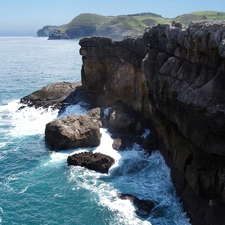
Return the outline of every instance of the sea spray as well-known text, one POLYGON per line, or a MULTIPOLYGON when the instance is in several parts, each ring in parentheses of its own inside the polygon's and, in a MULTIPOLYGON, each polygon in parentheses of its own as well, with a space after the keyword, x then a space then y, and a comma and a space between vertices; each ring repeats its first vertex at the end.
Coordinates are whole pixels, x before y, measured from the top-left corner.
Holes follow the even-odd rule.
MULTIPOLYGON (((32 172, 28 173, 21 173, 10 176, 5 180, 4 187, 19 194, 25 194, 37 189, 37 187, 43 186, 49 177, 43 174, 48 172, 53 176, 52 170, 62 170, 64 167, 62 176, 67 177, 67 181, 64 180, 65 184, 69 186, 71 192, 88 191, 90 196, 95 196, 92 200, 92 204, 96 204, 101 208, 106 208, 104 219, 109 216, 111 218, 106 224, 155 224, 160 221, 165 224, 171 222, 171 224, 188 224, 188 220, 183 212, 175 194, 175 190, 170 179, 169 170, 164 161, 161 155, 158 151, 153 152, 151 156, 146 153, 141 146, 134 144, 133 147, 120 152, 117 151, 112 148, 113 139, 109 136, 112 135, 105 129, 101 128, 102 137, 100 146, 93 148, 83 148, 57 152, 51 150, 48 157, 44 157, 40 162, 40 166, 36 165, 32 172), (66 159, 71 154, 77 153, 83 151, 89 151, 98 152, 109 155, 115 159, 115 163, 111 168, 108 175, 103 175, 99 173, 78 167, 70 166, 66 166, 66 159), (135 208, 129 200, 120 200, 117 196, 120 192, 133 194, 142 199, 147 199, 154 202, 155 207, 149 217, 145 218, 140 218, 135 212, 135 208), (34 180, 33 176, 39 177, 40 181, 33 184, 34 180), (179 215, 172 213, 175 209, 180 212, 179 215), (68 167, 69 173, 65 172, 65 166, 68 167)), ((19 103, 14 102, 5 107, 1 111, 2 115, 8 114, 7 123, 10 124, 11 129, 10 135, 14 137, 17 133, 17 138, 32 135, 43 135, 45 124, 50 120, 58 118, 57 113, 50 110, 44 109, 25 108, 18 111, 19 103), (25 128, 21 131, 22 124, 25 128)), ((79 105, 73 105, 60 116, 64 116, 74 113, 80 114, 88 112, 79 105)), ((63 193, 57 191, 53 193, 55 198, 63 199, 68 196, 64 189, 63 193)), ((145 137, 150 131, 145 131, 145 137)), ((4 156, 4 150, 0 153, 4 156)), ((34 191, 38 195, 40 192, 34 191)), ((15 149, 10 152, 15 152, 15 149)))
MULTIPOLYGON (((170 172, 159 152, 155 150, 150 157, 139 145, 135 145, 123 152, 118 152, 112 149, 112 139, 106 129, 101 129, 102 135, 102 144, 96 148, 86 148, 55 152, 47 148, 44 139, 45 124, 58 117, 58 112, 44 109, 27 108, 17 111, 21 107, 18 99, 48 84, 57 81, 80 81, 81 58, 79 54, 78 40, 59 41, 53 42, 43 38, 23 37, 1 38, 0 47, 3 55, 0 76, 5 79, 0 84, 0 134, 0 161, 1 165, 0 176, 0 224, 36 224, 99 225, 120 224, 118 225, 141 224, 163 225, 167 224, 188 225, 188 219, 183 211, 177 197, 169 174, 170 172), (101 152, 112 156, 116 162, 110 170, 109 174, 105 175, 80 167, 68 166, 66 160, 68 155, 83 151, 101 152), (155 207, 149 217, 143 218, 137 216, 134 207, 130 201, 117 198, 117 193, 131 193, 142 199, 154 201, 155 207)), ((79 104, 68 107, 63 116, 73 113, 78 114, 87 111, 79 104)))

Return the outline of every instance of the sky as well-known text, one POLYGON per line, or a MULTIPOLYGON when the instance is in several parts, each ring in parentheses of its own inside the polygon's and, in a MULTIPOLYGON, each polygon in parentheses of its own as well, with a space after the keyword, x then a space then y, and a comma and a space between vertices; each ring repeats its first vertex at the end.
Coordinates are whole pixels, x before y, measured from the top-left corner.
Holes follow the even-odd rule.
POLYGON ((158 14, 168 18, 173 18, 179 15, 190 13, 195 11, 210 10, 222 12, 225 12, 225 0, 167 0, 122 0, 0 0, 0 36, 6 36, 23 35, 36 36, 37 31, 46 25, 60 25, 68 23, 75 17, 81 13, 94 13, 106 16, 112 15, 110 16, 122 15, 146 12, 150 12, 158 14))

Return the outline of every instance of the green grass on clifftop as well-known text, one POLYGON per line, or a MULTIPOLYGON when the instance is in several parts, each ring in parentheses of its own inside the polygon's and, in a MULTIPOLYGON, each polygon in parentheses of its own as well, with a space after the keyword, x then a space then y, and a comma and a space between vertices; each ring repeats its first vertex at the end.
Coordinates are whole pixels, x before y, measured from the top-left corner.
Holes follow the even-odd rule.
POLYGON ((160 23, 170 23, 174 20, 179 21, 187 25, 192 21, 197 20, 218 20, 220 19, 225 20, 225 12, 205 11, 200 11, 198 12, 194 12, 187 14, 180 15, 175 18, 165 18, 159 15, 152 13, 144 13, 128 15, 110 16, 104 16, 96 14, 87 13, 83 13, 75 17, 72 21, 67 24, 60 27, 61 29, 65 30, 69 28, 75 27, 88 26, 93 26, 97 28, 103 29, 107 27, 112 26, 117 27, 121 29, 131 29, 150 26, 156 25, 160 23))
POLYGON ((63 32, 65 32, 74 28, 90 27, 97 32, 99 31, 104 32, 104 30, 110 29, 115 31, 115 33, 125 34, 127 33, 134 35, 142 35, 146 27, 156 25, 160 23, 162 24, 169 23, 173 21, 179 21, 188 26, 191 21, 200 20, 225 20, 225 12, 207 11, 200 11, 198 12, 194 12, 187 14, 180 15, 175 18, 165 18, 160 15, 152 13, 141 13, 128 15, 108 16, 104 16, 96 14, 87 13, 83 13, 75 17, 72 21, 67 24, 65 24, 56 28, 52 28, 50 27, 47 31, 43 29, 39 30, 39 34, 45 34, 48 30, 49 34, 52 30, 57 29, 63 32))
POLYGON ((187 25, 192 21, 201 20, 225 20, 225 12, 207 11, 201 11, 197 12, 193 12, 188 14, 184 14, 179 16, 174 19, 177 21, 179 21, 187 25))

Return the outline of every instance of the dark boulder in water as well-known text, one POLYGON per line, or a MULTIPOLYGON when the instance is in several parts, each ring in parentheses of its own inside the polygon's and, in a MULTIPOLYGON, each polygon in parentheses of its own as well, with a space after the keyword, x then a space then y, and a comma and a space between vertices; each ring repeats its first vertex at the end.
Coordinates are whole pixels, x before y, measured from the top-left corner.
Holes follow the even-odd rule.
POLYGON ((101 136, 100 129, 98 121, 87 115, 70 115, 51 122, 46 125, 45 134, 45 139, 49 146, 53 149, 60 150, 65 149, 69 149, 83 147, 95 147, 99 145, 101 136))
POLYGON ((58 108, 58 109, 62 107, 63 101, 64 101, 73 93, 74 93, 77 87, 81 86, 81 83, 79 82, 72 83, 68 82, 56 82, 58 83, 53 83, 43 87, 42 89, 35 91, 32 93, 22 98, 21 98, 20 102, 27 105, 28 106, 32 107, 33 106, 36 108, 42 107, 45 108, 51 107, 54 109, 58 108))
POLYGON ((144 200, 140 199, 135 196, 131 194, 125 194, 119 193, 118 196, 120 199, 127 200, 127 199, 131 201, 134 205, 135 206, 137 215, 141 216, 145 216, 149 215, 153 208, 154 208, 154 203, 149 200, 144 200))
POLYGON ((113 149, 118 150, 119 150, 120 146, 121 148, 122 142, 120 138, 116 138, 118 139, 115 139, 112 145, 113 149))
POLYGON ((109 168, 113 165, 114 161, 114 160, 112 157, 99 153, 85 152, 81 152, 83 153, 73 154, 72 156, 68 156, 67 161, 69 165, 81 166, 89 169, 97 171, 103 173, 108 173, 109 168))

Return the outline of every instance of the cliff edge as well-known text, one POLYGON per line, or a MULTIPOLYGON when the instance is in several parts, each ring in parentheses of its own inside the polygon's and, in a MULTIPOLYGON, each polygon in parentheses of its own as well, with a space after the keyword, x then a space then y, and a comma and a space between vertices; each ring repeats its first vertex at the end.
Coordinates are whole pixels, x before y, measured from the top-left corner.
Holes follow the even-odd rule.
POLYGON ((128 38, 121 41, 114 41, 108 38, 93 37, 80 39, 80 53, 83 59, 82 74, 82 85, 89 92, 95 95, 98 105, 111 105, 117 102, 122 102, 136 110, 149 124, 150 129, 155 129, 159 137, 159 143, 160 149, 171 169, 171 175, 175 186, 186 211, 191 220, 192 224, 211 224, 215 225, 225 224, 225 127, 225 21, 199 21, 190 23, 188 29, 178 22, 147 28, 143 36, 136 39, 128 38))

